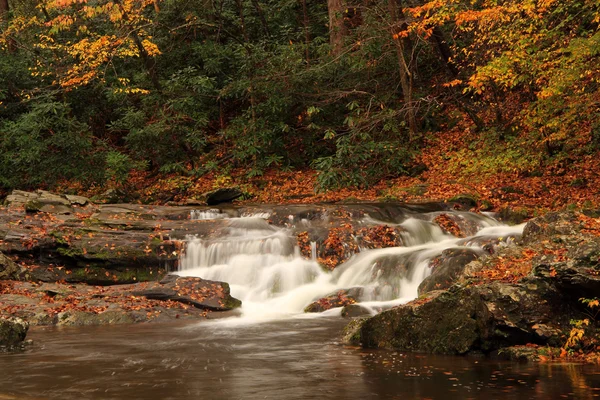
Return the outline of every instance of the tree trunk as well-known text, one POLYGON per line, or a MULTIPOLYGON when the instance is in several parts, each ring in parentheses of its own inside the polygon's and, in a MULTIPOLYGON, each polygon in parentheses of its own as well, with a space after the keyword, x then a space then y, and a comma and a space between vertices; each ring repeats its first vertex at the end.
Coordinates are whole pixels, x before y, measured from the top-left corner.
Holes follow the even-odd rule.
POLYGON ((310 43, 309 22, 310 24, 307 7, 306 0, 301 0, 302 7, 303 13, 303 23, 305 39, 305 54, 307 65, 310 66, 310 51, 309 47, 310 43))
MULTIPOLYGON (((237 5, 239 14, 240 22, 240 26, 244 40, 246 45, 244 47, 249 58, 252 59, 253 57, 251 49, 247 46, 250 42, 249 36, 246 30, 245 18, 244 13, 242 0, 236 0, 237 5)), ((256 111, 255 109, 256 105, 256 101, 254 93, 253 82, 253 77, 249 75, 250 84, 247 90, 249 95, 250 101, 250 105, 252 122, 256 122, 256 111)))
POLYGON ((347 34, 347 29, 344 23, 344 19, 345 5, 343 0, 328 0, 327 4, 328 8, 329 20, 330 42, 333 56, 339 56, 342 52, 344 44, 344 39, 347 34))
POLYGON ((268 38, 270 36, 270 32, 267 21, 265 17, 264 13, 258 2, 258 0, 252 0, 252 3, 256 13, 261 21, 265 34, 268 38))
MULTIPOLYGON (((0 32, 7 32, 9 25, 9 12, 10 10, 8 0, 0 0, 0 32)), ((15 40, 11 37, 7 35, 6 40, 7 48, 10 53, 16 52, 17 46, 15 40)))
POLYGON ((413 59, 413 44, 409 37, 399 38, 397 36, 398 32, 403 31, 406 27, 405 19, 398 0, 388 0, 388 7, 392 22, 390 27, 391 35, 395 37, 394 42, 396 46, 396 50, 399 67, 400 80, 406 112, 406 117, 409 127, 410 141, 412 141, 417 137, 418 131, 418 126, 416 118, 416 111, 413 99, 414 80, 413 73, 414 62, 413 59))
POLYGON ((433 28, 433 32, 431 38, 435 44, 438 50, 443 63, 447 70, 451 75, 455 77, 458 75, 458 71, 452 60, 453 55, 450 47, 441 28, 437 26, 433 28))
MULTIPOLYGON (((144 47, 134 26, 130 25, 131 29, 131 36, 136 46, 152 83, 158 93, 162 93, 162 88, 159 81, 156 71, 156 65, 155 61, 148 53, 144 47)), ((115 1, 115 4, 117 4, 123 16, 123 20, 129 24, 130 19, 128 14, 121 3, 119 1, 115 1)))
POLYGON ((8 24, 8 17, 9 7, 8 0, 0 0, 0 26, 3 30, 8 24))

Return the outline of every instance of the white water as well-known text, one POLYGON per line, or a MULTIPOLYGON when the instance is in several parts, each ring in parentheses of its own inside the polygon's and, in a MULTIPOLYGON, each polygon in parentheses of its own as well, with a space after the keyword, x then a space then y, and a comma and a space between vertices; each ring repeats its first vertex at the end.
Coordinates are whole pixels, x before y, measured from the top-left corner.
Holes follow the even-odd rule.
MULTIPOLYGON (((475 214, 461 213, 461 217, 474 222, 480 229, 476 236, 462 240, 446 234, 435 224, 429 221, 435 217, 435 213, 416 215, 396 225, 403 227, 402 240, 405 246, 371 250, 362 250, 332 272, 325 272, 316 261, 316 243, 311 243, 311 259, 302 258, 296 244, 296 239, 289 230, 269 225, 265 219, 268 214, 228 219, 228 227, 217 238, 208 240, 189 237, 185 255, 181 258, 178 274, 184 276, 195 276, 210 280, 223 281, 230 284, 231 294, 242 301, 242 321, 255 322, 302 315, 305 307, 312 302, 337 290, 363 287, 360 303, 373 311, 412 300, 418 296, 417 290, 419 285, 430 273, 429 261, 446 249, 461 247, 478 248, 478 238, 508 237, 522 233, 523 226, 507 227, 490 218, 475 214)), ((220 213, 212 213, 217 218, 223 218, 220 213)), ((366 223, 379 223, 367 218, 366 223)), ((195 213, 196 219, 202 214, 195 213)))

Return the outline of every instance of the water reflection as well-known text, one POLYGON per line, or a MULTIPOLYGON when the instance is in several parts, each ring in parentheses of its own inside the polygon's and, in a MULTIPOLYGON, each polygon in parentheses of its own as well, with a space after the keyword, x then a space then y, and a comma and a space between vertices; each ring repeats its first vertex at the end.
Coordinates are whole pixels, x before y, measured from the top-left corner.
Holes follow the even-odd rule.
POLYGON ((336 341, 345 322, 338 318, 330 319, 295 319, 265 324, 233 327, 214 324, 145 325, 102 327, 33 329, 30 336, 37 344, 23 354, 0 355, 0 398, 121 399, 125 398, 150 399, 423 399, 511 398, 515 399, 592 398, 600 393, 600 371, 596 367, 575 365, 528 365, 475 359, 365 350, 341 346, 336 341))

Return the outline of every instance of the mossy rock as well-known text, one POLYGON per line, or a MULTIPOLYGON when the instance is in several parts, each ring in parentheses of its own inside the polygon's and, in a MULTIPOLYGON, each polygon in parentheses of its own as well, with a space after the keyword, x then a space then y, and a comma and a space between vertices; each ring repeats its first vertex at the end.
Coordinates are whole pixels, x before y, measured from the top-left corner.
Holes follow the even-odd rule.
POLYGON ((463 208, 468 210, 469 209, 477 207, 478 203, 478 195, 463 193, 465 194, 459 194, 449 199, 448 198, 448 202, 459 204, 463 208))
POLYGON ((22 344, 25 339, 29 327, 28 323, 20 318, 10 317, 0 317, 0 349, 11 350, 16 348, 22 344))
POLYGON ((506 223, 510 225, 516 225, 520 224, 524 222, 529 218, 529 213, 527 209, 521 208, 514 208, 506 207, 500 211, 498 215, 499 220, 506 223))

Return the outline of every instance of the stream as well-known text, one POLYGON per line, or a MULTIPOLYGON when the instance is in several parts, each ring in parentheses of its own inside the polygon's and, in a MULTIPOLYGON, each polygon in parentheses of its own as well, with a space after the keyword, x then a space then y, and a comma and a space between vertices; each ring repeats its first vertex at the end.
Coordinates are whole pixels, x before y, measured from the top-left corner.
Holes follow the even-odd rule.
POLYGON ((522 232, 523 226, 507 227, 489 216, 463 212, 452 212, 455 219, 474 229, 474 235, 461 239, 445 233, 432 221, 439 213, 402 213, 397 219, 382 221, 368 215, 360 222, 366 227, 384 223, 401 229, 403 246, 380 249, 359 248, 359 252, 330 273, 323 270, 317 262, 317 243, 311 243, 311 257, 301 256, 294 232, 328 223, 326 214, 317 220, 291 218, 284 227, 267 223, 269 212, 233 216, 220 210, 198 210, 191 213, 192 220, 226 219, 225 228, 210 237, 187 236, 187 249, 179 262, 177 274, 227 282, 231 285, 231 294, 244 303, 238 316, 197 322, 181 321, 166 323, 88 327, 32 327, 27 337, 35 342, 22 353, 0 354, 0 399, 121 399, 128 398, 151 399, 454 399, 549 399, 572 398, 591 399, 600 396, 600 371, 597 367, 571 364, 524 364, 492 360, 481 357, 453 357, 355 348, 340 344, 341 331, 348 321, 340 317, 340 307, 318 314, 304 314, 304 308, 317 299, 342 289, 359 288, 358 302, 366 313, 371 314, 418 297, 418 285, 431 274, 431 261, 445 250, 459 248, 483 254, 485 244, 507 245, 522 232))

